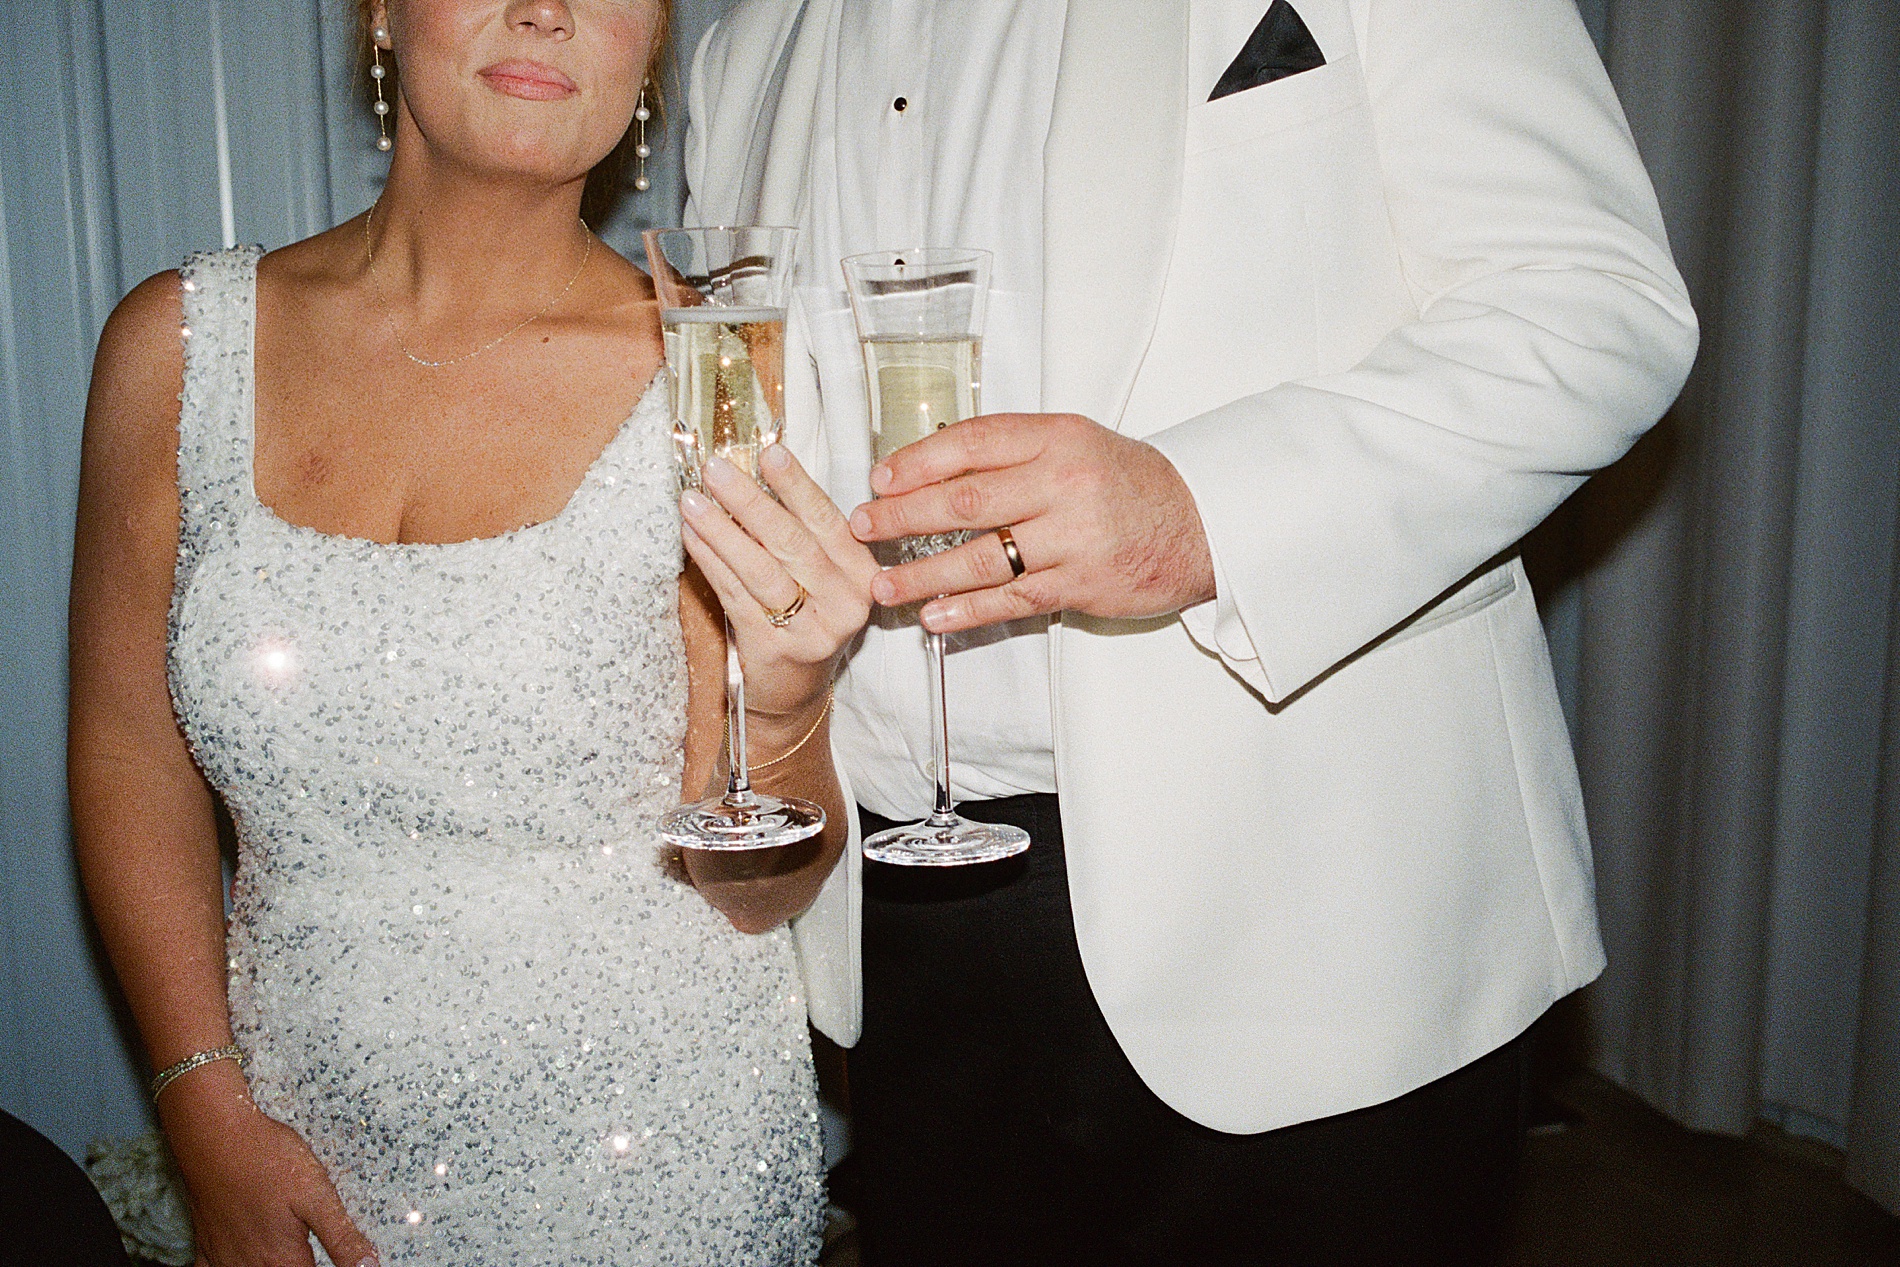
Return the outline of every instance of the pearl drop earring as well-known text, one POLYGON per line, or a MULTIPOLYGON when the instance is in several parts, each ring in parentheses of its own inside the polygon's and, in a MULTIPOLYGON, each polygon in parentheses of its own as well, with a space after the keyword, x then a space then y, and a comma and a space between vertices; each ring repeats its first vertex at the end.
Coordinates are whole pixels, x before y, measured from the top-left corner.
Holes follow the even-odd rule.
POLYGON ((635 143, 636 171, 634 187, 637 192, 644 192, 650 188, 650 181, 647 172, 647 161, 652 152, 647 137, 647 124, 651 117, 651 111, 647 103, 646 87, 643 83, 634 113, 635 125, 635 143))
POLYGON ((377 120, 379 136, 375 146, 379 151, 388 152, 393 144, 388 132, 388 116, 390 107, 384 93, 386 70, 380 59, 382 42, 388 39, 387 30, 379 27, 372 32, 372 65, 370 72, 376 95, 372 108, 377 120))

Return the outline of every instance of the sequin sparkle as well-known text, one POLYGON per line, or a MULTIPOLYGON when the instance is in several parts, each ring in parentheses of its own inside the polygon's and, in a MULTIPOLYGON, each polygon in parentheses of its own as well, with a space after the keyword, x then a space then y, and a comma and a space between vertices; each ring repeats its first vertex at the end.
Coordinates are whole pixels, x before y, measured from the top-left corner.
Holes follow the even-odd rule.
POLYGON ((790 935, 742 936, 662 864, 653 833, 658 815, 676 801, 686 688, 675 604, 679 541, 663 390, 650 389, 559 516, 505 536, 451 545, 392 545, 328 535, 286 523, 256 500, 250 476, 256 251, 197 255, 185 268, 186 379, 180 428, 181 535, 169 646, 172 694, 194 754, 239 825, 239 858, 229 939, 231 1011, 258 1104, 305 1135, 387 1265, 807 1264, 815 1260, 824 1201, 809 1047, 790 935))

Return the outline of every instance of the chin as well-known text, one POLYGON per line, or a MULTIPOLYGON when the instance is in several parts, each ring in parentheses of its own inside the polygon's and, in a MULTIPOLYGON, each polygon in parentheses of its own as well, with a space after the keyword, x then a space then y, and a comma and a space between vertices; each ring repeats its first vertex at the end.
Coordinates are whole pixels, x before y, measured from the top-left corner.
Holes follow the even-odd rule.
POLYGON ((537 132, 529 136, 518 135, 494 139, 494 143, 481 146, 470 165, 478 170, 501 178, 550 184, 562 184, 585 179, 594 166, 611 151, 609 147, 596 156, 590 152, 576 152, 571 137, 551 138, 537 132))

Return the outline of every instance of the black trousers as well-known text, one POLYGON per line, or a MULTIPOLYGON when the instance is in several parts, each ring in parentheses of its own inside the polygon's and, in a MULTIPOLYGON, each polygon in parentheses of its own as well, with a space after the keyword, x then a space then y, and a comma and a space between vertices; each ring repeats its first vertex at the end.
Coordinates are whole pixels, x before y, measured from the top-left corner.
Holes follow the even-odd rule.
MULTIPOLYGON (((1027 855, 982 867, 913 870, 866 862, 864 916, 864 1033, 848 1057, 864 1263, 883 1267, 1231 1264, 1333 1267, 1481 1264, 1493 1260, 1509 1213, 1523 1121, 1526 1074, 1521 1041, 1390 1103, 1262 1134, 1236 1137, 1200 1126, 1167 1107, 1144 1086, 1112 1036, 1086 983, 1074 936, 1056 797, 1027 796, 961 806, 967 816, 1024 826, 1034 841, 1027 855)), ((891 824, 864 811, 866 834, 891 824)))

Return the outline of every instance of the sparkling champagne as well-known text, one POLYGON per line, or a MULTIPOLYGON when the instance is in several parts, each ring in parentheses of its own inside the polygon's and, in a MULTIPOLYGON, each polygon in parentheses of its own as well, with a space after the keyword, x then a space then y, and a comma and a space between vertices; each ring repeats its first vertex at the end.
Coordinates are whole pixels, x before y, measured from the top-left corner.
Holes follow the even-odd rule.
POLYGON ((871 336, 862 340, 870 389, 871 426, 876 460, 884 460, 897 450, 957 421, 976 415, 980 407, 980 338, 948 337, 871 336))
MULTIPOLYGON (((841 262, 865 361, 871 448, 878 461, 980 411, 980 340, 988 298, 991 258, 988 252, 955 248, 922 248, 854 254, 841 262)), ((973 821, 957 814, 952 795, 950 730, 946 702, 946 638, 942 633, 924 631, 930 662, 931 757, 934 768, 934 805, 929 817, 913 825, 892 827, 863 838, 864 857, 892 865, 947 866, 979 863, 1014 856, 1029 846, 1028 833, 1014 826, 973 821)), ((956 546, 968 535, 960 532, 907 538, 895 543, 899 559, 912 560, 956 546)))
POLYGON ((683 471, 696 486, 698 469, 706 456, 718 455, 758 479, 760 447, 777 441, 783 422, 784 309, 707 306, 664 310, 662 320, 666 361, 671 370, 674 416, 680 425, 675 438, 683 471))
MULTIPOLYGON (((954 422, 977 415, 980 407, 980 338, 967 336, 925 337, 883 335, 862 339, 869 390, 874 459, 880 460, 954 422)), ((899 545, 900 557, 911 560, 939 553, 967 540, 970 533, 956 532, 906 538, 899 545)))

